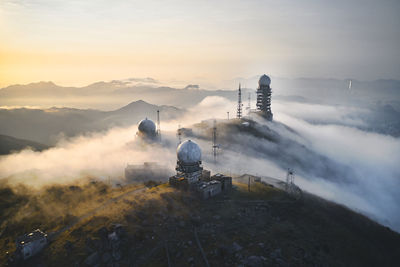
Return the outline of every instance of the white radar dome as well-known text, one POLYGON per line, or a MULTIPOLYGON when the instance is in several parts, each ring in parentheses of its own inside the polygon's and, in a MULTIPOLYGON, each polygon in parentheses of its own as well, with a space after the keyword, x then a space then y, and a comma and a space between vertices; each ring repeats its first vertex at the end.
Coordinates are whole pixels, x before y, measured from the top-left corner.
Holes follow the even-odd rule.
POLYGON ((157 134, 156 133, 156 126, 154 122, 153 121, 146 118, 146 119, 143 120, 139 122, 138 129, 140 133, 144 134, 149 136, 157 134))
POLYGON ((262 86, 269 86, 271 84, 271 80, 270 77, 264 74, 264 75, 261 76, 259 80, 259 85, 262 86))
POLYGON ((178 146, 177 150, 177 154, 178 160, 184 163, 189 164, 193 164, 198 162, 201 161, 201 150, 199 146, 194 142, 190 140, 186 140, 178 146))

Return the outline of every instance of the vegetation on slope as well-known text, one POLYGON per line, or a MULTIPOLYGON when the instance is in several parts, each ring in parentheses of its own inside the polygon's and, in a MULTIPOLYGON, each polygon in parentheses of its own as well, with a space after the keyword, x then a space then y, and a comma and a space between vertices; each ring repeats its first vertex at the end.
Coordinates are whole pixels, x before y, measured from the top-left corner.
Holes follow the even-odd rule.
POLYGON ((107 208, 99 209, 57 236, 43 252, 28 262, 30 266, 42 263, 51 266, 95 265, 108 266, 114 262, 122 266, 167 266, 168 259, 173 266, 205 266, 205 260, 211 266, 234 266, 243 264, 247 266, 397 266, 400 262, 400 235, 344 207, 304 193, 302 199, 297 200, 281 190, 274 187, 259 183, 253 184, 249 193, 246 184, 235 183, 235 187, 231 194, 223 195, 204 201, 198 199, 187 192, 180 192, 164 184, 152 187, 135 194, 125 194, 138 187, 131 185, 124 188, 113 188, 98 182, 79 185, 73 190, 69 185, 45 188, 39 192, 28 192, 20 187, 2 187, 0 197, 9 201, 1 207, 3 224, 1 229, 6 229, 0 237, 1 251, 1 261, 5 260, 5 251, 12 251, 13 247, 12 243, 16 236, 37 228, 50 232, 70 223, 69 215, 79 217, 96 207, 103 205, 109 199, 115 199, 107 204, 107 208), (113 232, 116 224, 121 224, 123 229, 119 235, 118 244, 107 239, 107 235, 113 232))

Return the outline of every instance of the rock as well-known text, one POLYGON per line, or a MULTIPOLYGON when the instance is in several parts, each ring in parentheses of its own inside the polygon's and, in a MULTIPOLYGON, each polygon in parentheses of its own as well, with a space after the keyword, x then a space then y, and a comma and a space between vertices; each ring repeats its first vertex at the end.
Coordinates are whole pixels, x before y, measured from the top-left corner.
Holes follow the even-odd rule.
POLYGON ((279 258, 278 258, 274 261, 279 265, 277 266, 285 267, 289 266, 283 259, 279 258))
POLYGON ((273 259, 281 258, 282 257, 281 253, 281 249, 277 249, 275 250, 270 253, 270 257, 273 259))
POLYGON ((235 253, 235 257, 239 260, 242 260, 243 259, 243 255, 239 253, 235 253))
POLYGON ((244 248, 237 243, 235 241, 232 245, 232 248, 234 252, 235 252, 239 251, 243 249, 244 248))
POLYGON ((112 232, 111 234, 108 234, 108 240, 110 241, 114 241, 119 239, 119 238, 116 232, 112 232))
POLYGON ((257 256, 252 256, 248 257, 245 261, 245 266, 252 267, 262 267, 263 265, 263 259, 261 257, 257 256))
POLYGON ((85 264, 89 265, 90 266, 95 266, 99 261, 99 253, 96 251, 94 252, 89 256, 85 259, 85 264))

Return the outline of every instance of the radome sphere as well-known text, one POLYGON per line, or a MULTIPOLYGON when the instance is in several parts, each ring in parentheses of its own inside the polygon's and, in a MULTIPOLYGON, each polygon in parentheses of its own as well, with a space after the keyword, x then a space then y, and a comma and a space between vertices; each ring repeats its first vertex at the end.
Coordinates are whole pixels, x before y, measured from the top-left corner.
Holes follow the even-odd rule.
POLYGON ((259 85, 262 86, 270 86, 271 82, 271 81, 270 77, 264 74, 260 77, 259 81, 259 85))
POLYGON ((190 140, 186 140, 178 146, 177 150, 177 154, 178 160, 185 164, 194 164, 200 161, 201 161, 201 150, 199 146, 194 142, 190 140))
POLYGON ((146 118, 139 122, 138 129, 138 131, 142 134, 146 135, 147 136, 154 136, 156 133, 156 126, 154 122, 153 121, 146 118))

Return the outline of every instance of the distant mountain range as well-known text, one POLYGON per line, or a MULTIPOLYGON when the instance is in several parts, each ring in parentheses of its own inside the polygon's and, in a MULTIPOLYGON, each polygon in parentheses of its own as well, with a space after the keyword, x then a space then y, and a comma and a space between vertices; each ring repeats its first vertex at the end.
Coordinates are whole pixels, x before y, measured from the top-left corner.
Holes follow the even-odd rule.
POLYGON ((135 124, 142 119, 146 117, 155 120, 157 110, 160 110, 162 119, 173 119, 183 115, 185 110, 169 106, 159 106, 150 104, 143 101, 135 101, 119 109, 112 111, 104 111, 89 109, 59 108, 41 109, 29 109, 25 108, 11 109, 0 109, 0 134, 11 136, 18 138, 30 140, 48 145, 54 145, 61 135, 68 137, 75 136, 87 132, 106 130, 116 126, 126 126, 135 124))
MULTIPOLYGON (((104 110, 112 110, 123 105, 127 104, 126 100, 142 100, 159 105, 169 105, 186 108, 198 103, 208 96, 220 96, 233 100, 237 99, 237 87, 241 82, 243 90, 243 98, 247 99, 249 92, 254 100, 259 75, 249 78, 238 78, 225 82, 230 85, 227 90, 207 90, 196 84, 190 84, 181 88, 176 88, 162 85, 152 78, 140 79, 116 80, 108 82, 99 82, 83 87, 65 87, 57 85, 52 82, 41 82, 24 85, 13 85, 0 89, 0 106, 39 106, 43 107, 60 106, 83 108, 92 108, 104 110)), ((350 79, 341 80, 333 79, 318 79, 308 78, 288 79, 272 77, 273 98, 279 99, 281 97, 294 96, 301 97, 303 101, 330 104, 362 104, 379 101, 391 101, 400 99, 400 80, 386 80, 364 81, 351 80, 351 88, 349 88, 350 79)), ((394 107, 399 110, 400 104, 395 103, 394 107)))

